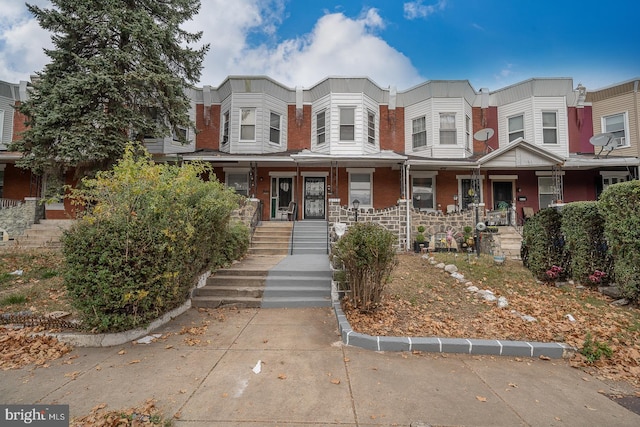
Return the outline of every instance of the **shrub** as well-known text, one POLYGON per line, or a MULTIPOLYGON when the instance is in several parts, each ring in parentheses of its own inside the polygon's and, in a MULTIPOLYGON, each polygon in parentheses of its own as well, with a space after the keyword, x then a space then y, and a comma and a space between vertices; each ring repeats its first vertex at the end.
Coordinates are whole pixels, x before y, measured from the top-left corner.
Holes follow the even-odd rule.
POLYGON ((584 343, 582 348, 579 352, 585 357, 587 362, 591 364, 596 362, 603 357, 610 358, 613 356, 613 351, 611 347, 606 343, 601 342, 593 339, 591 334, 589 331, 586 335, 584 343))
POLYGON ((128 147, 124 157, 112 170, 98 173, 95 179, 83 179, 83 189, 74 191, 72 197, 75 202, 84 204, 86 212, 63 237, 63 251, 65 258, 65 284, 74 305, 81 313, 83 326, 98 331, 117 331, 144 326, 151 320, 179 306, 189 298, 189 291, 203 271, 241 255, 248 245, 248 231, 240 225, 229 226, 230 213, 238 204, 239 196, 216 181, 205 182, 200 177, 210 171, 203 164, 170 165, 153 163, 148 154, 128 147))
POLYGON ((582 283, 603 284, 609 281, 611 275, 605 274, 612 269, 612 258, 607 252, 607 244, 604 235, 604 219, 599 211, 597 202, 592 202, 576 202, 565 205, 562 211, 561 230, 565 240, 565 251, 569 273, 572 278, 582 283))
POLYGON ((337 261, 343 265, 346 276, 346 284, 347 290, 350 294, 350 301, 356 309, 365 312, 375 309, 380 302, 382 293, 392 270, 397 264, 396 254, 393 246, 395 242, 395 235, 380 225, 369 222, 360 222, 351 226, 345 234, 334 246, 334 255, 337 261))
POLYGON ((615 280, 625 297, 636 301, 640 300, 640 271, 638 267, 640 263, 640 181, 635 180, 609 186, 601 195, 598 205, 600 213, 604 219, 604 232, 610 253, 614 261, 614 271, 615 280))
POLYGON ((538 212, 525 223, 523 233, 523 263, 539 281, 548 281, 547 272, 554 266, 559 267, 563 270, 558 271, 557 279, 562 279, 566 273, 566 268, 564 260, 564 240, 561 233, 561 214, 556 210, 549 207, 538 212))

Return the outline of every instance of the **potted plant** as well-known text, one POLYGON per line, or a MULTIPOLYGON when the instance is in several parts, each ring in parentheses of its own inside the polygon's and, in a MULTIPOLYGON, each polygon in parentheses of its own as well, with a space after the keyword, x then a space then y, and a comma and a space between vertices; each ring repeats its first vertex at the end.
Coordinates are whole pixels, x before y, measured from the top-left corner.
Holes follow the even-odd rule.
POLYGON ((473 227, 469 226, 465 226, 463 229, 463 238, 466 245, 470 246, 470 247, 474 245, 473 227))
POLYGON ((417 231, 418 231, 415 237, 414 246, 414 250, 415 254, 420 252, 422 247, 424 247, 425 237, 424 232, 426 228, 421 225, 417 227, 417 231))

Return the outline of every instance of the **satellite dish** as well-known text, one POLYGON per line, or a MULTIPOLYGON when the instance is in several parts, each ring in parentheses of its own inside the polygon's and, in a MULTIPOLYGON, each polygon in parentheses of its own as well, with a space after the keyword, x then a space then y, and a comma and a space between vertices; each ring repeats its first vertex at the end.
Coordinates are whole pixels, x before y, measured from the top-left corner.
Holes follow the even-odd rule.
POLYGON ((488 140, 493 136, 495 132, 492 128, 484 128, 474 133, 474 139, 480 141, 484 142, 485 146, 484 152, 486 153, 493 150, 488 144, 488 140))
POLYGON ((476 225, 476 229, 481 232, 485 230, 486 230, 487 227, 485 223, 483 222, 478 222, 476 225))
POLYGON ((607 151, 606 157, 615 147, 614 143, 615 141, 615 137, 612 133, 603 133, 597 134, 593 136, 589 139, 590 144, 591 144, 595 147, 601 147, 600 151, 596 156, 597 159, 603 151, 607 151))

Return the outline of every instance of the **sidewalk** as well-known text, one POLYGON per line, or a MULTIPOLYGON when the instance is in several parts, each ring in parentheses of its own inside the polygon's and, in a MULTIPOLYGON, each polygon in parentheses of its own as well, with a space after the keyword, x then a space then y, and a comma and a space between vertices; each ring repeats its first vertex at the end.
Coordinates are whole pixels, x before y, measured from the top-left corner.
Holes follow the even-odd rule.
POLYGON ((609 393, 616 390, 561 360, 439 354, 383 353, 342 345, 337 328, 335 315, 332 308, 308 309, 228 309, 205 311, 189 310, 157 331, 164 336, 151 344, 127 344, 109 348, 77 348, 45 368, 2 371, 0 385, 0 403, 24 404, 49 403, 70 404, 71 417, 87 414, 96 404, 105 403, 112 409, 126 409, 153 397, 167 418, 177 414, 176 426, 193 427, 216 426, 370 426, 391 425, 408 426, 419 421, 435 426, 587 426, 596 425, 639 426, 640 417, 612 401, 600 392, 609 393), (257 374, 252 371, 259 361, 262 370, 257 374), (185 328, 197 332, 202 334, 179 333, 185 328))

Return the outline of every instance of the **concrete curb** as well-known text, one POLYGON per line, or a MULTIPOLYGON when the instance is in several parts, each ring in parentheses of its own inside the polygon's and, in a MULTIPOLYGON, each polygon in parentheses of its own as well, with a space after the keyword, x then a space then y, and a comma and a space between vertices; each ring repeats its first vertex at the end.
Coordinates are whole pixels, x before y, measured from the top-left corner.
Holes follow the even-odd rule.
MULTIPOLYGON (((519 357, 538 357, 543 356, 555 359, 568 358, 572 356, 577 349, 564 343, 552 343, 475 339, 424 337, 404 337, 372 336, 354 331, 342 309, 341 304, 337 296, 337 292, 333 292, 332 302, 342 340, 345 345, 353 346, 375 351, 417 351, 437 353, 451 353, 481 355, 489 355, 519 357)), ((331 286, 335 289, 335 283, 331 286)))
MULTIPOLYGON (((192 305, 190 298, 184 304, 170 311, 152 322, 145 328, 141 328, 115 333, 90 334, 82 333, 48 333, 47 335, 52 336, 61 341, 77 347, 108 347, 120 345, 143 337, 190 309, 192 305)), ((207 278, 212 274, 209 270, 200 276, 194 288, 199 288, 205 285, 207 278)))

